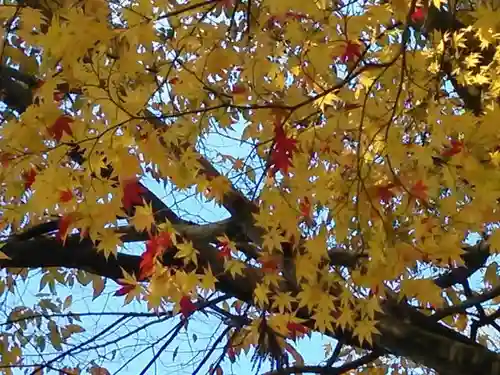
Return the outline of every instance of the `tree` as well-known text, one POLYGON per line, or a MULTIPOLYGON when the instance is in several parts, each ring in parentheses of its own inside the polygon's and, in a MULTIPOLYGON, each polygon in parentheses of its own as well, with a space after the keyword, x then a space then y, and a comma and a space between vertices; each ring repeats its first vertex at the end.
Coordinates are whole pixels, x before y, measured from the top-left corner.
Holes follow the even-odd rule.
POLYGON ((189 332, 198 315, 220 320, 224 328, 196 360, 194 372, 223 373, 226 363, 238 361, 248 352, 256 372, 342 374, 434 373, 438 374, 499 374, 500 288, 498 273, 500 175, 498 57, 499 23, 495 4, 445 1, 334 1, 210 0, 202 1, 4 0, 0 8, 2 35, 0 82, 3 103, 0 133, 1 268, 0 288, 5 299, 18 298, 1 329, 1 368, 4 373, 106 374, 116 353, 107 347, 157 323, 172 325, 155 355, 140 367, 145 375, 181 332, 189 332), (79 284, 99 303, 106 287, 115 290, 112 299, 140 305, 143 311, 106 311, 119 319, 85 340, 80 317, 92 314, 91 310, 73 312, 75 292, 61 299, 61 285, 77 289, 79 284), (326 346, 324 363, 306 365, 297 345, 304 336, 319 335, 335 339, 336 347, 326 346), (151 320, 120 338, 100 345, 96 341, 124 323, 143 317, 151 320), (222 207, 226 215, 219 221, 193 215, 193 201, 201 207, 222 207), (31 308, 20 299, 20 285, 43 291, 31 308), (144 250, 126 248, 131 243, 144 244, 144 250))

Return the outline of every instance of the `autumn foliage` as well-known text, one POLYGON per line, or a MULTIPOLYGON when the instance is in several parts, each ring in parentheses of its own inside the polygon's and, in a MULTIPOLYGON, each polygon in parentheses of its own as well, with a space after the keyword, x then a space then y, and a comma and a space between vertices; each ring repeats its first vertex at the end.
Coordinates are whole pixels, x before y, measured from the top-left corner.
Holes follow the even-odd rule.
POLYGON ((7 374, 91 374, 172 372, 171 362, 178 372, 230 374, 234 363, 250 361, 253 372, 271 375, 303 373, 342 374, 498 374, 500 370, 500 286, 498 258, 500 247, 500 83, 500 24, 496 4, 472 1, 223 0, 27 1, 0 1, 0 102, 0 292, 5 321, 0 322, 0 372, 7 374), (322 346, 321 360, 308 349, 315 344, 322 346))

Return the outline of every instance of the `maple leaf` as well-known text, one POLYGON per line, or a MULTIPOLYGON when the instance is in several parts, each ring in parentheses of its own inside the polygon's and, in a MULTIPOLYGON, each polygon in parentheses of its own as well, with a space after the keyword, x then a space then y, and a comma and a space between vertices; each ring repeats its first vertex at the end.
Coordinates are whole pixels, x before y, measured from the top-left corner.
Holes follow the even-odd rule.
POLYGON ((420 23, 424 22, 427 15, 426 10, 422 7, 417 7, 410 17, 412 21, 412 22, 420 24, 420 23))
POLYGON ((312 206, 308 197, 304 197, 302 201, 300 202, 299 206, 300 212, 303 218, 309 219, 311 218, 312 210, 312 206))
POLYGON ((231 247, 229 241, 228 241, 222 240, 224 241, 221 241, 218 248, 219 248, 219 254, 218 252, 219 257, 223 258, 223 259, 232 257, 231 256, 231 247))
POLYGON ((425 201, 425 199, 426 201, 428 196, 427 192, 428 190, 428 186, 421 180, 419 180, 412 186, 411 191, 412 196, 425 201))
POLYGON ((343 54, 340 57, 341 63, 345 63, 349 61, 354 61, 360 58, 361 56, 361 46, 359 43, 348 40, 345 45, 343 54))
POLYGON ((56 236, 58 240, 64 243, 67 237, 69 229, 70 226, 73 221, 73 219, 72 215, 65 215, 60 218, 58 225, 58 231, 56 236))
POLYGON ((247 91, 246 87, 244 85, 240 84, 238 85, 234 85, 232 89, 232 93, 236 95, 240 95, 246 93, 247 91))
POLYGON ((137 178, 129 178, 131 179, 126 179, 122 181, 123 191, 122 205, 128 212, 131 208, 136 205, 142 205, 143 201, 141 195, 147 191, 139 182, 137 178))
POLYGON ((222 5, 222 7, 227 9, 230 8, 234 7, 235 1, 236 0, 216 0, 218 3, 222 5))
POLYGON ((164 250, 169 248, 173 245, 172 234, 168 232, 162 232, 153 238, 156 241, 157 245, 161 247, 164 250))
POLYGON ((0 165, 5 168, 8 167, 9 163, 13 158, 13 155, 9 153, 5 152, 7 153, 0 153, 0 165))
POLYGON ((124 279, 119 279, 118 281, 117 279, 116 283, 122 287, 115 291, 114 296, 122 296, 126 295, 135 289, 136 285, 132 282, 128 280, 124 279))
POLYGON ((455 155, 460 153, 463 150, 464 144, 463 142, 455 139, 452 139, 449 146, 445 147, 444 151, 441 154, 441 156, 446 157, 451 157, 455 155))
POLYGON ((69 189, 62 191, 59 192, 59 202, 64 203, 66 203, 72 200, 73 198, 73 192, 69 189))
POLYGON ((37 173, 36 169, 32 168, 27 172, 23 173, 22 177, 24 182, 24 186, 25 190, 29 190, 35 181, 37 174, 37 173))
POLYGON ((196 305, 192 302, 190 297, 186 296, 183 296, 180 301, 179 303, 180 307, 180 311, 184 318, 188 318, 191 314, 197 310, 197 309, 196 305))
POLYGON ((145 205, 136 207, 135 214, 132 220, 134 227, 140 232, 145 231, 149 232, 154 224, 155 220, 150 203, 145 205))
POLYGON ((296 145, 297 141, 291 138, 287 137, 281 125, 275 127, 275 134, 274 145, 273 149, 271 153, 271 160, 270 160, 272 168, 271 172, 273 176, 277 171, 281 171, 282 173, 287 174, 289 167, 293 165, 291 161, 293 154, 297 149, 296 145))
MULTIPOLYGON (((57 89, 53 91, 53 100, 57 102, 59 102, 63 100, 66 94, 63 92, 57 89)), ((34 87, 35 91, 36 90, 40 89, 45 83, 45 80, 41 79, 38 79, 34 87)))
POLYGON ((149 277, 153 272, 155 261, 158 254, 159 247, 155 240, 150 240, 146 242, 146 249, 141 255, 141 259, 139 268, 140 270, 139 276, 139 280, 143 280, 149 277))
POLYGON ((116 291, 115 290, 114 296, 123 296, 127 294, 132 291, 135 287, 135 286, 130 284, 126 284, 124 285, 116 291))
POLYGON ((292 11, 287 11, 285 14, 286 18, 290 18, 300 22, 301 21, 308 19, 310 19, 304 14, 292 11))
POLYGON ((148 277, 152 275, 154 268, 156 256, 156 250, 154 250, 150 247, 147 246, 147 250, 142 253, 139 268, 139 274, 138 279, 140 280, 144 280, 148 278, 148 277))
POLYGON ((231 363, 235 363, 236 359, 236 352, 233 346, 230 345, 227 350, 227 354, 229 359, 231 362, 231 363))
POLYGON ((59 142, 62 137, 63 133, 65 133, 70 136, 74 135, 73 134, 70 124, 75 121, 72 118, 66 115, 60 115, 56 120, 53 124, 53 125, 48 128, 49 133, 55 140, 59 142))
POLYGON ((287 325, 288 333, 289 331, 289 338, 290 336, 293 340, 294 338, 298 337, 298 333, 300 336, 307 333, 309 331, 307 327, 299 323, 291 322, 290 321, 287 325))
POLYGON ((386 185, 380 186, 376 186, 376 197, 384 203, 390 203, 391 200, 395 195, 391 190, 395 185, 391 183, 386 185))
POLYGON ((157 236, 153 236, 150 240, 146 241, 146 249, 141 256, 139 279, 143 280, 147 278, 152 275, 154 268, 155 262, 157 257, 163 254, 165 250, 171 247, 173 243, 172 241, 171 234, 167 232, 162 232, 157 236))
POLYGON ((261 263, 263 272, 268 273, 273 273, 277 271, 279 267, 279 262, 275 256, 263 256, 261 259, 261 263))

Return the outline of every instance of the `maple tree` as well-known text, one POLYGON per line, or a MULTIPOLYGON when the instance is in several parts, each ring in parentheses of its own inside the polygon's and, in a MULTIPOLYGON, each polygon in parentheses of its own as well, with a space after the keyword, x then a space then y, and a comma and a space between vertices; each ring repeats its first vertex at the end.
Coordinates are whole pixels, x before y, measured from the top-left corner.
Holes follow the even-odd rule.
POLYGON ((118 343, 156 324, 170 325, 159 349, 139 368, 142 375, 150 372, 180 332, 190 332, 201 315, 218 321, 224 328, 196 360, 192 373, 224 374, 228 365, 250 357, 255 371, 271 374, 315 373, 328 374, 498 374, 500 370, 500 286, 499 277, 500 223, 499 52, 499 15, 494 4, 461 1, 235 0, 74 0, 2 0, 0 7, 1 36, 0 73, 1 113, 0 138, 0 293, 9 305, 0 333, 0 371, 7 373, 106 374, 123 370, 112 367, 118 343), (119 318, 94 335, 81 319, 95 312, 75 310, 79 293, 105 305, 106 295, 115 302, 99 315, 119 318), (325 341, 323 362, 310 365, 300 344, 310 336, 325 341), (142 317, 151 320, 123 335, 100 343, 110 332, 142 317), (194 212, 193 206, 225 210, 220 220, 194 212), (21 285, 34 293, 34 305, 22 300, 21 285))

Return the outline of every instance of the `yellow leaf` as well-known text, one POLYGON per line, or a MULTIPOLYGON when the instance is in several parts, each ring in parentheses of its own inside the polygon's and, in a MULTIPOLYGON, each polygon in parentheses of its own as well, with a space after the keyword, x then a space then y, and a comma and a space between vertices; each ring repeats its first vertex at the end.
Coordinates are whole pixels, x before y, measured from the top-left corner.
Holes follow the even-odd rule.
POLYGON ((441 4, 445 4, 448 1, 444 0, 432 0, 434 6, 438 9, 440 9, 441 5, 441 4))
POLYGON ((97 247, 98 251, 103 251, 106 259, 111 255, 116 255, 117 251, 117 248, 123 245, 121 238, 123 234, 117 233, 112 229, 105 228, 99 233, 98 237, 99 243, 97 247))
POLYGON ((232 259, 224 262, 224 267, 225 271, 230 273, 233 278, 234 278, 238 275, 243 277, 243 271, 244 271, 246 267, 244 263, 236 259, 232 259))
POLYGON ((355 323, 354 330, 354 334, 358 339, 361 345, 366 341, 371 345, 373 345, 373 335, 380 333, 376 327, 377 322, 373 320, 364 319, 355 323))
MULTIPOLYGON (((11 258, 4 253, 5 252, 0 251, 0 260, 11 260, 11 258)), ((2 244, 3 247, 6 244, 2 244)))
POLYGON ((256 305, 262 308, 263 308, 269 304, 269 300, 268 293, 270 292, 268 286, 262 283, 259 283, 254 290, 254 301, 256 305))
POLYGON ((133 224, 136 229, 140 232, 145 231, 149 232, 154 224, 155 220, 152 207, 152 204, 146 204, 142 206, 135 206, 135 214, 132 219, 133 224))
POLYGON ((492 233, 488 239, 488 242, 491 246, 491 250, 497 252, 499 252, 500 250, 500 229, 495 229, 492 233))
POLYGON ((183 259, 185 263, 186 264, 190 262, 194 263, 196 265, 198 264, 197 255, 198 251, 194 249, 194 248, 191 242, 186 242, 178 244, 177 243, 177 247, 178 251, 175 256, 175 258, 183 259))
POLYGON ((208 290, 212 291, 215 290, 215 286, 218 279, 214 276, 210 267, 208 267, 204 272, 202 277, 201 275, 201 279, 200 282, 202 288, 208 291, 208 290))

